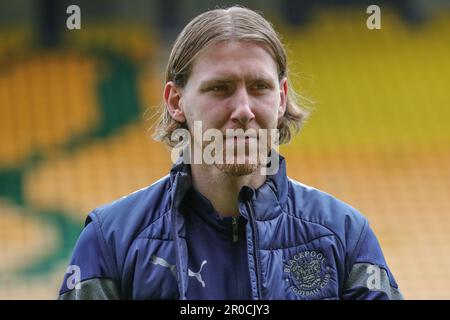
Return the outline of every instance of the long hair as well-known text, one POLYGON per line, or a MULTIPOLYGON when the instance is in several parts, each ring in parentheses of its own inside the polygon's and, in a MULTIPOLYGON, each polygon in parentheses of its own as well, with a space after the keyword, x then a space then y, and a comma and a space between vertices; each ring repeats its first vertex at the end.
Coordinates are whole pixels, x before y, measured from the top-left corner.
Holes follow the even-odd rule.
MULTIPOLYGON (((220 41, 233 40, 258 42, 268 46, 277 65, 279 80, 285 77, 289 80, 287 65, 287 55, 278 35, 270 23, 263 17, 255 11, 239 6, 235 6, 225 9, 218 9, 207 11, 193 19, 182 31, 178 36, 172 49, 166 69, 165 82, 173 81, 177 87, 183 88, 187 82, 195 59, 203 49, 220 41)), ((309 113, 305 106, 300 106, 296 94, 290 85, 288 85, 287 104, 285 114, 278 120, 279 140, 280 144, 289 142, 294 134, 298 132, 309 113)), ((166 142, 170 147, 174 147, 178 141, 171 141, 171 135, 174 130, 181 128, 187 128, 185 123, 178 122, 171 117, 165 104, 161 105, 161 113, 156 125, 154 140, 166 142)))

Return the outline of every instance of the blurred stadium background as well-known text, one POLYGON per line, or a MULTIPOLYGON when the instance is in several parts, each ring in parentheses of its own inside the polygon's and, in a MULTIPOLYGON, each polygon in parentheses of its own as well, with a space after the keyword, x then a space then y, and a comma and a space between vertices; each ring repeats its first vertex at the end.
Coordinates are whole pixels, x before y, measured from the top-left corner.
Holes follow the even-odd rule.
POLYGON ((168 149, 151 140, 149 131, 162 96, 163 72, 174 37, 190 19, 204 10, 237 3, 259 10, 274 23, 289 51, 294 85, 303 95, 313 100, 315 110, 300 136, 281 150, 288 160, 288 174, 294 178, 335 195, 362 211, 369 219, 382 245, 387 260, 406 299, 450 299, 450 7, 448 1, 206 1, 97 1, 18 0, 0 2, 0 299, 55 299, 70 255, 87 214, 95 207, 150 184, 167 173, 171 165, 168 149), (66 7, 77 3, 81 9, 82 30, 66 29, 66 7), (381 6, 382 30, 368 30, 366 8, 370 3, 381 6))

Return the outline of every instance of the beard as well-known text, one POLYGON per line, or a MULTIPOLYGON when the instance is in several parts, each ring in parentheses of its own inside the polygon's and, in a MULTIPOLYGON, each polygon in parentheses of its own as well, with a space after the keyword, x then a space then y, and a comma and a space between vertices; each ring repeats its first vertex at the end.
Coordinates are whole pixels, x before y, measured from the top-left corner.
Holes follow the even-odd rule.
MULTIPOLYGON (((188 126, 192 144, 198 152, 194 152, 194 160, 201 156, 203 161, 207 157, 208 161, 204 161, 209 165, 213 165, 222 172, 228 175, 238 177, 252 174, 259 168, 267 165, 268 156, 272 146, 272 135, 265 131, 260 137, 260 131, 255 131, 259 129, 247 128, 249 129, 239 128, 231 129, 236 131, 227 136, 227 131, 220 131, 216 129, 217 133, 209 135, 208 141, 205 141, 201 138, 204 137, 206 129, 202 130, 201 123, 199 127, 188 126)), ((275 130, 273 129, 262 129, 265 130, 275 130)), ((192 148, 190 153, 192 154, 192 148)))
POLYGON ((235 177, 247 175, 251 174, 256 171, 259 167, 259 165, 255 164, 215 164, 216 168, 217 168, 222 172, 228 175, 235 176, 235 177))
POLYGON ((258 139, 256 139, 252 142, 256 142, 257 147, 252 149, 247 145, 245 146, 245 150, 241 150, 244 152, 239 153, 235 146, 233 147, 231 153, 232 154, 231 161, 227 161, 226 157, 228 148, 225 148, 223 156, 223 162, 219 163, 214 163, 215 167, 224 173, 235 177, 247 175, 254 173, 257 169, 261 167, 262 161, 267 155, 267 149, 260 149, 260 147, 258 139))

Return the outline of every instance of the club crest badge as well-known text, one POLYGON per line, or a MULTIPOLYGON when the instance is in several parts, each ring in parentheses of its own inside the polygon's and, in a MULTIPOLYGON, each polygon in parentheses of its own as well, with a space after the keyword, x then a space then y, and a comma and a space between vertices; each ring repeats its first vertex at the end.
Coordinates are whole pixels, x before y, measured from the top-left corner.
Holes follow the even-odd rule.
POLYGON ((319 251, 311 250, 313 251, 305 251, 295 254, 284 266, 284 272, 288 274, 289 278, 285 280, 290 281, 290 289, 296 294, 305 297, 307 297, 318 294, 328 283, 330 279, 329 267, 327 265, 327 258, 319 251))

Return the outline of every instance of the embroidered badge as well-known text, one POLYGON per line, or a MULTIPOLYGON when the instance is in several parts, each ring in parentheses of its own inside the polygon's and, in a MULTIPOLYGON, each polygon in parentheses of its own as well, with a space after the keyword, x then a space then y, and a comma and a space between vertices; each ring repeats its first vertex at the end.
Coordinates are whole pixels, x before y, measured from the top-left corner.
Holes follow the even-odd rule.
POLYGON ((306 297, 314 295, 320 292, 328 283, 330 278, 329 267, 327 267, 327 259, 321 252, 312 250, 313 251, 305 251, 295 254, 284 266, 284 272, 288 274, 290 281, 291 286, 290 287, 295 294, 306 297))

